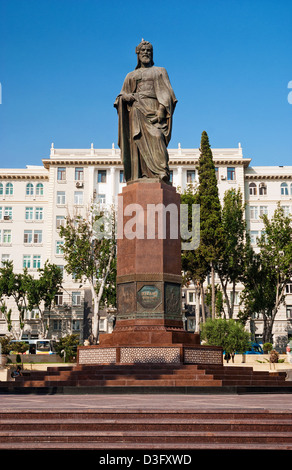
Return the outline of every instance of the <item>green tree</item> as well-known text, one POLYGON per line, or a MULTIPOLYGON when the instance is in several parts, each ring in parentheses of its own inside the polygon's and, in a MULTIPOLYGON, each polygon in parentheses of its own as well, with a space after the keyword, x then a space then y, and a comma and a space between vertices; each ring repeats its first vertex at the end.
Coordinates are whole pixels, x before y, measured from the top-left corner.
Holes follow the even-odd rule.
POLYGON ((242 274, 244 263, 244 252, 246 248, 246 224, 244 218, 245 205, 243 204, 241 191, 233 188, 225 192, 223 203, 221 220, 222 228, 223 243, 221 256, 217 262, 217 271, 220 279, 229 318, 233 318, 236 286, 240 280, 242 274), (229 297, 227 288, 231 284, 231 291, 233 295, 229 297))
POLYGON ((8 355, 12 349, 11 344, 11 337, 7 335, 5 336, 0 337, 0 352, 4 355, 8 355))
POLYGON ((222 249, 223 241, 222 237, 221 212, 221 206, 219 196, 216 176, 212 153, 207 133, 203 131, 201 138, 200 153, 198 170, 199 178, 199 184, 197 198, 197 202, 200 206, 200 252, 205 261, 209 264, 211 272, 212 298, 211 304, 213 318, 215 315, 215 267, 222 255, 222 249))
POLYGON ((245 267, 242 279, 244 286, 242 301, 243 308, 240 314, 241 318, 245 321, 257 313, 261 313, 263 317, 264 327, 263 338, 264 342, 272 342, 272 331, 275 319, 279 309, 285 300, 285 290, 292 277, 292 220, 291 216, 285 216, 284 211, 279 203, 270 221, 266 214, 262 217, 264 224, 264 230, 261 237, 258 240, 258 251, 256 252, 250 248, 245 259, 245 267))
POLYGON ((27 269, 24 269, 23 273, 14 273, 13 262, 6 262, 3 267, 0 268, 0 287, 1 305, 1 309, 6 316, 6 320, 8 324, 8 328, 17 339, 21 337, 24 326, 24 314, 27 309, 28 304, 27 297, 28 288, 31 276, 28 274, 27 269), (11 310, 8 310, 5 302, 8 297, 13 297, 17 307, 19 315, 19 329, 13 329, 11 317, 11 310))
POLYGON ((77 356, 77 347, 79 343, 79 335, 75 334, 70 334, 72 335, 67 335, 59 339, 54 345, 56 352, 60 357, 65 358, 65 361, 70 361, 77 356))
POLYGON ((209 345, 218 346, 228 353, 237 352, 241 353, 247 350, 250 344, 250 334, 244 329, 244 325, 240 322, 233 319, 218 318, 214 319, 208 318, 202 326, 201 337, 209 345))
MULTIPOLYGON (((224 303, 224 299, 222 291, 220 288, 220 285, 216 284, 215 287, 215 316, 218 317, 225 317, 224 303)), ((211 304, 212 298, 212 286, 208 285, 206 291, 206 303, 210 309, 212 308, 211 304)))
POLYGON ((41 332, 43 337, 47 338, 48 327, 47 320, 45 316, 45 311, 48 315, 48 319, 56 295, 59 293, 62 288, 62 284, 63 276, 62 271, 56 264, 51 264, 47 261, 43 268, 38 269, 39 277, 37 278, 30 277, 27 286, 28 290, 27 295, 28 309, 37 308, 39 312, 39 318, 41 326, 41 332))
POLYGON ((74 275, 76 280, 88 282, 91 290, 93 306, 93 318, 92 327, 93 343, 97 344, 99 336, 99 325, 101 300, 105 303, 114 297, 109 296, 109 291, 114 288, 113 277, 116 271, 116 251, 115 224, 114 209, 106 212, 100 212, 98 208, 92 207, 89 215, 83 218, 82 216, 72 217, 68 216, 66 220, 66 226, 60 228, 60 234, 64 241, 63 250, 64 258, 67 263, 65 267, 67 272, 74 275), (104 297, 108 292, 108 298, 104 297))
POLYGON ((12 312, 12 308, 8 309, 7 304, 7 300, 10 295, 11 290, 10 285, 10 278, 11 268, 12 262, 4 262, 2 267, 0 269, 0 310, 5 319, 7 326, 8 331, 11 332, 13 328, 12 320, 11 316, 12 312))
MULTIPOLYGON (((202 255, 200 246, 194 249, 182 250, 182 259, 183 285, 187 286, 191 283, 193 283, 195 289, 196 297, 196 332, 199 332, 200 316, 200 296, 201 300, 203 319, 203 323, 205 320, 205 305, 203 284, 209 271, 209 264, 202 255)), ((197 204, 198 199, 196 189, 195 187, 190 185, 186 189, 181 195, 181 204, 184 204, 188 206, 188 231, 193 234, 193 216, 192 207, 197 204)), ((192 239, 187 241, 192 245, 192 239)))

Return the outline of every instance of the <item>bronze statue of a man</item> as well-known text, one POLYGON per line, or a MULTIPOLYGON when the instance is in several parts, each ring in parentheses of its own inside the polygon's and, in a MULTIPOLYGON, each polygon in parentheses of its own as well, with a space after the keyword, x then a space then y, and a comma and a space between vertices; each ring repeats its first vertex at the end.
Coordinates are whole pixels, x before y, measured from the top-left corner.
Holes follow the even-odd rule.
POLYGON ((162 67, 155 67, 153 60, 153 46, 148 42, 143 40, 136 48, 136 52, 138 61, 136 69, 126 76, 122 89, 114 104, 118 111, 119 127, 118 144, 121 150, 121 156, 124 167, 124 174, 126 182, 144 178, 157 178, 168 183, 169 179, 168 153, 167 148, 171 137, 172 123, 172 117, 177 101, 169 80, 166 70, 162 67))

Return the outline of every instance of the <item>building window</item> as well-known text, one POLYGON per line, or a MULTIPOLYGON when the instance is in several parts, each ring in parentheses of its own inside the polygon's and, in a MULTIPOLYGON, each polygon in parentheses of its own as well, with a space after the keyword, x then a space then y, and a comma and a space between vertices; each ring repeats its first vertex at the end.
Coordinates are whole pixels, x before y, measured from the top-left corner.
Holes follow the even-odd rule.
POLYGON ((66 168, 62 167, 58 167, 57 174, 57 180, 60 181, 65 181, 66 179, 66 168))
POLYGON ((257 239, 259 236, 259 232, 257 231, 250 231, 250 241, 252 245, 256 245, 257 243, 257 239))
POLYGON ((10 254, 2 254, 1 257, 1 266, 3 267, 6 262, 9 262, 10 258, 10 254))
POLYGON ((24 233, 24 243, 27 244, 31 244, 32 242, 32 230, 25 230, 24 233))
POLYGON ((256 206, 250 206, 250 219, 257 220, 258 218, 258 207, 256 206))
POLYGON ((26 207, 25 210, 25 220, 33 220, 33 207, 26 207))
POLYGON ((39 269, 41 266, 41 256, 39 255, 33 255, 33 268, 35 269, 39 269))
POLYGON ((77 205, 83 205, 83 191, 75 191, 74 194, 74 204, 77 205))
POLYGON ((3 230, 3 243, 10 244, 11 242, 11 230, 3 230))
POLYGON ((0 183, 0 195, 3 195, 3 185, 4 184, 0 183))
POLYGON ((188 304, 194 304, 195 302, 195 292, 189 292, 187 293, 188 297, 188 304))
POLYGON ((56 295, 54 299, 54 302, 56 306, 64 305, 63 304, 63 293, 60 293, 56 295))
POLYGON ((227 170, 227 180, 233 180, 237 179, 235 177, 235 168, 233 167, 228 167, 227 170))
POLYGON ((32 196, 34 193, 34 188, 32 183, 28 183, 26 186, 26 195, 28 196, 32 196))
POLYGON ((230 293, 230 302, 232 305, 233 301, 234 298, 234 305, 238 305, 239 303, 239 294, 238 292, 234 292, 234 294, 232 290, 230 293))
POLYGON ((106 183, 106 170, 98 170, 98 183, 106 183))
POLYGON ((8 195, 13 195, 13 184, 11 183, 7 183, 6 186, 5 194, 8 195))
POLYGON ((98 204, 102 205, 106 203, 106 195, 104 194, 98 194, 98 204))
POLYGON ((169 175, 169 180, 172 184, 173 180, 173 170, 170 170, 169 175))
POLYGON ((72 330, 75 331, 80 331, 81 329, 81 320, 77 320, 76 319, 72 320, 72 330))
POLYGON ((259 195, 263 196, 266 195, 267 195, 267 187, 265 183, 260 183, 259 188, 259 195))
POLYGON ((64 241, 59 240, 57 241, 56 242, 56 255, 62 255, 63 253, 63 249, 64 241))
POLYGON ((61 226, 65 226, 65 216, 56 216, 56 227, 58 230, 61 226))
POLYGON ((286 305, 286 315, 287 319, 292 319, 292 305, 286 305))
POLYGON ((42 242, 42 230, 35 230, 34 233, 34 243, 39 244, 43 243, 42 242))
POLYGON ((72 292, 72 305, 75 306, 80 306, 81 304, 81 292, 72 292))
POLYGON ((53 320, 53 330, 56 331, 61 331, 62 329, 62 320, 53 320))
POLYGON ((187 170, 187 183, 195 183, 195 170, 187 170))
POLYGON ((39 196, 43 196, 43 192, 44 188, 42 183, 38 183, 36 186, 36 195, 39 196))
POLYGON ((249 194, 252 195, 256 195, 257 193, 257 187, 255 183, 250 183, 249 186, 249 194))
POLYGON ((290 206, 281 206, 283 210, 284 214, 285 217, 289 217, 290 213, 290 206))
POLYGON ((62 265, 57 265, 57 266, 61 271, 63 277, 64 274, 64 266, 62 265))
POLYGON ((12 207, 5 207, 4 210, 4 220, 12 220, 12 207))
POLYGON ((281 195, 286 196, 290 195, 288 193, 288 187, 287 183, 281 183, 281 195))
POLYGON ((106 331, 106 324, 105 319, 100 319, 99 322, 99 327, 100 331, 106 331))
POLYGON ((83 173, 83 168, 75 168, 75 181, 83 181, 84 171, 83 173))
POLYGON ((31 255, 23 255, 23 268, 25 268, 30 269, 31 267, 31 255))
POLYGON ((260 206, 260 217, 264 215, 268 215, 268 207, 266 206, 260 206))
POLYGON ((36 207, 35 210, 35 220, 43 220, 43 208, 41 207, 36 207))
POLYGON ((122 170, 120 170, 119 181, 120 183, 124 183, 125 181, 124 175, 124 171, 122 170))
POLYGON ((286 294, 292 294, 292 283, 290 283, 286 285, 286 294))
POLYGON ((58 191, 57 194, 57 204, 60 205, 65 205, 66 198, 65 193, 64 191, 58 191))

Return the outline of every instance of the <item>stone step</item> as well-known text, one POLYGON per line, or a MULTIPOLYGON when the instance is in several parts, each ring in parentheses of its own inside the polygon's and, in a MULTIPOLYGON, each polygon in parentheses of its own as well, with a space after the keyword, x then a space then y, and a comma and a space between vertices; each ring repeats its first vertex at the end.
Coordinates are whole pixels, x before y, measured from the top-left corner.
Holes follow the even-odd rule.
POLYGON ((99 431, 110 431, 115 430, 118 426, 119 431, 129 431, 134 429, 138 431, 157 431, 157 429, 164 431, 210 431, 214 430, 218 431, 255 432, 292 432, 292 422, 289 422, 285 419, 268 420, 240 419, 233 420, 224 418, 220 419, 184 419, 156 418, 155 420, 146 418, 126 419, 112 419, 92 418, 85 421, 81 419, 67 419, 64 421, 53 419, 47 419, 44 421, 37 419, 18 419, 16 424, 15 420, 0 420, 0 432, 3 433, 10 431, 21 432, 27 431, 32 432, 47 431, 82 431, 86 432, 99 431))
POLYGON ((13 383, 15 387, 19 386, 24 387, 70 387, 74 386, 93 387, 118 386, 139 386, 145 387, 150 386, 161 387, 194 386, 199 387, 208 386, 221 386, 222 384, 221 380, 216 380, 204 379, 196 380, 178 379, 176 380, 172 378, 160 380, 158 379, 139 380, 139 379, 128 378, 109 380, 95 380, 93 379, 89 381, 80 379, 72 380, 71 379, 65 380, 61 378, 57 380, 53 380, 49 379, 39 381, 37 380, 28 380, 20 382, 20 386, 17 382, 13 383))
POLYGON ((138 410, 125 409, 121 410, 100 408, 102 409, 90 409, 84 410, 80 409, 74 410, 66 410, 60 409, 56 410, 31 410, 27 409, 21 410, 0 410, 0 420, 2 423, 7 422, 13 422, 18 424, 18 418, 23 422, 32 420, 36 422, 40 421, 44 423, 52 421, 54 422, 59 421, 66 423, 76 420, 85 422, 98 420, 103 421, 114 421, 120 423, 129 420, 136 422, 142 420, 156 420, 163 422, 168 419, 174 421, 205 421, 211 423, 215 420, 219 421, 228 420, 234 423, 238 421, 248 422, 271 422, 280 421, 284 423, 292 422, 292 411, 276 411, 239 409, 207 410, 198 410, 194 411, 190 410, 168 409, 138 410))
POLYGON ((131 410, 108 410, 86 410, 50 411, 8 410, 0 412, 0 449, 105 449, 115 448, 124 449, 144 448, 159 449, 169 448, 174 449, 189 449, 193 448, 212 449, 220 448, 225 449, 233 448, 256 449, 292 449, 292 412, 245 410, 204 410, 200 411, 172 410, 151 410, 147 411, 131 410))
POLYGON ((234 443, 256 444, 263 443, 272 443, 276 446, 284 443, 292 446, 292 432, 263 432, 257 431, 256 433, 231 431, 167 431, 139 431, 135 430, 129 431, 122 431, 118 430, 112 431, 50 431, 44 430, 42 431, 16 431, 0 432, 0 443, 6 443, 22 442, 26 443, 30 442, 81 443, 79 442, 120 443, 128 444, 135 443, 162 443, 170 445, 173 443, 179 444, 192 443, 234 443))
POLYGON ((59 393, 66 387, 77 388, 100 388, 113 387, 114 389, 126 387, 136 390, 140 387, 157 389, 161 388, 176 389, 181 386, 181 390, 198 387, 210 387, 210 391, 216 387, 223 387, 227 389, 231 387, 267 387, 268 392, 277 388, 284 390, 292 386, 292 381, 286 381, 286 372, 269 373, 269 371, 253 371, 253 367, 215 365, 177 364, 125 364, 83 365, 55 367, 48 367, 47 371, 35 371, 18 378, 12 382, 0 382, 0 393, 12 392, 19 393, 22 388, 27 393, 35 389, 46 393, 52 388, 59 393))
MULTIPOLYGON (((144 374, 137 374, 129 375, 121 374, 117 375, 111 374, 91 374, 93 375, 74 374, 68 376, 63 374, 57 375, 46 375, 43 377, 38 377, 37 375, 33 375, 26 377, 17 378, 16 383, 21 384, 28 381, 62 381, 66 380, 73 381, 88 381, 90 385, 90 383, 95 380, 130 380, 128 379, 142 380, 206 380, 210 381, 213 380, 213 376, 204 374, 168 374, 160 374, 155 377, 151 374, 144 374)), ((220 376, 215 379, 220 381, 220 376)))
POLYGON ((42 374, 38 374, 37 372, 26 375, 17 379, 18 382, 26 380, 29 378, 30 380, 37 379, 42 379, 55 377, 70 378, 76 378, 91 379, 92 377, 97 378, 120 378, 124 377, 157 378, 171 377, 186 378, 194 378, 209 377, 213 378, 211 374, 207 374, 203 371, 176 371, 172 372, 163 370, 155 373, 151 373, 150 371, 144 371, 142 370, 133 372, 107 371, 92 371, 92 373, 86 371, 58 372, 60 373, 54 372, 42 374))

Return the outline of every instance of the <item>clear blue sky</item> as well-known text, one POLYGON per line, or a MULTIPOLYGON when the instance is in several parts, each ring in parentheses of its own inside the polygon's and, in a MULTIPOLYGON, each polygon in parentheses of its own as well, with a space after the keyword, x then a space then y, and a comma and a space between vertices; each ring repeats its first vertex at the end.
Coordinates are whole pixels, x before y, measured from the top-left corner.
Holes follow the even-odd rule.
POLYGON ((51 141, 58 148, 89 148, 92 141, 96 148, 110 148, 113 141, 117 147, 117 116, 113 103, 121 88, 125 75, 136 67, 135 47, 143 38, 153 43, 155 64, 167 68, 178 101, 174 119, 172 139, 169 148, 175 148, 180 143, 184 148, 199 147, 201 132, 207 130, 212 147, 236 147, 241 142, 245 157, 252 158, 252 165, 292 165, 292 105, 288 103, 288 84, 292 79, 292 0, 158 0, 154 1, 54 0, 0 0, 0 81, 2 85, 2 103, 0 107, 0 168, 24 167, 28 164, 41 164, 41 158, 48 158, 51 141))

